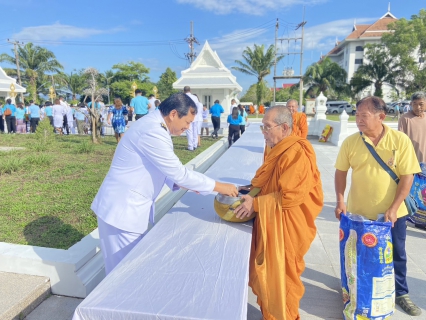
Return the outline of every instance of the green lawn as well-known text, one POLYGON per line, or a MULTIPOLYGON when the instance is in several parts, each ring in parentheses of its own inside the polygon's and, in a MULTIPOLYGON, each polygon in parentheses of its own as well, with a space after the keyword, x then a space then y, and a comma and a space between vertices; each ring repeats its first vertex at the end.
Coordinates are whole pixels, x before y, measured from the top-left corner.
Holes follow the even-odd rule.
POLYGON ((250 114, 249 113, 248 118, 262 118, 265 116, 262 114, 260 114, 256 116, 255 114, 250 114))
MULTIPOLYGON (((341 115, 337 114, 330 114, 326 115, 327 120, 338 121, 340 121, 339 116, 341 115)), ((387 115, 385 121, 396 122, 398 121, 398 119, 392 115, 391 116, 387 115)), ((355 122, 355 116, 350 115, 348 121, 351 122, 355 122)))
MULTIPOLYGON (((7 152, 0 151, 0 242, 6 242, 18 244, 26 244, 46 247, 67 249, 92 231, 97 227, 96 217, 90 209, 90 205, 98 190, 109 168, 116 146, 115 137, 104 137, 101 145, 92 145, 88 136, 55 136, 53 145, 46 150, 40 152, 34 135, 10 135, 2 134, 0 138, 0 146, 24 147, 27 149, 7 152)), ((186 150, 187 142, 185 137, 173 137, 176 153, 184 164, 218 141, 205 137, 202 141, 202 147, 193 152, 186 150)))

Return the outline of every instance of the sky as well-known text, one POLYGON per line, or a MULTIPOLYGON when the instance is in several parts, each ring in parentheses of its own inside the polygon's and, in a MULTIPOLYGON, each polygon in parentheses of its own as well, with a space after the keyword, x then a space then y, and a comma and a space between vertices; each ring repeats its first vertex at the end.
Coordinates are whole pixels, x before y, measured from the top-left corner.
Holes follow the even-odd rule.
MULTIPOLYGON (((195 45, 195 52, 199 53, 206 40, 217 53, 227 68, 231 69, 244 91, 257 81, 257 77, 245 75, 230 68, 240 59, 244 49, 255 44, 268 46, 274 43, 276 18, 279 19, 278 38, 301 37, 300 30, 295 31, 296 25, 303 21, 304 7, 306 20, 304 43, 303 70, 333 48, 336 40, 341 41, 352 32, 354 21, 358 24, 373 23, 388 11, 389 0, 260 0, 200 0, 114 1, 110 0, 92 1, 23 0, 19 1, 0 0, 3 15, 0 27, 0 53, 12 54, 13 47, 6 39, 43 46, 52 51, 68 74, 75 69, 94 67, 101 72, 111 69, 114 64, 132 61, 140 62, 150 69, 149 78, 155 83, 168 66, 179 76, 190 65, 184 54, 189 52, 189 45, 183 40, 190 36, 190 21, 193 21, 194 35, 201 45, 195 45)), ((277 67, 277 75, 281 75, 284 69, 293 68, 297 76, 300 72, 300 55, 285 54, 300 50, 300 41, 278 41, 278 52, 286 55, 277 67)), ((420 0, 390 1, 391 13, 397 17, 408 19, 425 7, 420 0)), ((266 79, 272 87, 273 83, 271 74, 266 79)), ((12 67, 5 63, 0 63, 0 67, 12 67)), ((277 82, 278 88, 281 84, 289 80, 277 82)))

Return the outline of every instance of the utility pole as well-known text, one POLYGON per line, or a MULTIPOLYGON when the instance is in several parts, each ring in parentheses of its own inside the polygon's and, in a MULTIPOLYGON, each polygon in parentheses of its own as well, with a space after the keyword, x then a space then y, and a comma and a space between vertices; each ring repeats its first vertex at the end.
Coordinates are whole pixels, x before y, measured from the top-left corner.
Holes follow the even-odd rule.
MULTIPOLYGON (((289 55, 291 54, 300 55, 300 75, 293 75, 294 71, 293 70, 285 70, 284 74, 286 75, 281 76, 277 76, 274 73, 274 87, 275 85, 276 79, 299 79, 299 91, 300 89, 299 98, 299 106, 302 106, 303 98, 303 50, 304 30, 304 26, 308 22, 304 21, 305 15, 305 8, 304 6, 303 21, 297 25, 295 31, 302 27, 302 32, 301 37, 287 38, 275 38, 275 45, 277 45, 277 41, 288 41, 292 40, 296 41, 300 39, 301 43, 300 51, 296 52, 290 52, 286 53, 289 55), (292 71, 288 73, 287 71, 292 71)), ((275 94, 274 95, 274 104, 275 102, 275 94)), ((275 87, 273 91, 275 92, 275 87)), ((276 60, 276 54, 275 57, 276 60)))
POLYGON ((190 24, 190 36, 189 38, 185 38, 185 40, 189 45, 190 49, 190 53, 186 53, 185 56, 190 62, 192 64, 193 61, 196 56, 196 54, 194 51, 194 43, 199 45, 199 44, 198 40, 194 37, 193 30, 193 21, 191 21, 190 24))
MULTIPOLYGON (((19 57, 17 51, 17 47, 20 43, 17 41, 10 41, 8 38, 8 42, 14 45, 15 60, 17 69, 18 80, 18 84, 21 86, 22 86, 21 81, 20 72, 19 61, 19 57)), ((23 95, 22 91, 20 94, 20 102, 24 103, 23 95)))
POLYGON ((274 104, 275 106, 276 98, 276 78, 277 60, 277 36, 279 25, 279 19, 277 18, 275 29, 275 49, 274 47, 275 53, 274 70, 274 82, 273 99, 274 104))

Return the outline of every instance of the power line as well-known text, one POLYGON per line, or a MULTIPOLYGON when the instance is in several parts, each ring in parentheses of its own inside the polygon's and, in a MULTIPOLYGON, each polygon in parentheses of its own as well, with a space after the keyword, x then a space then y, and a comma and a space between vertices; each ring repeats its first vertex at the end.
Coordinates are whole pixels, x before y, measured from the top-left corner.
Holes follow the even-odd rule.
POLYGON ((188 44, 190 49, 190 53, 186 53, 185 56, 188 60, 191 64, 192 63, 196 56, 196 52, 194 52, 194 43, 199 45, 199 44, 198 40, 194 37, 193 30, 193 21, 190 22, 191 30, 190 37, 185 38, 185 40, 188 44))

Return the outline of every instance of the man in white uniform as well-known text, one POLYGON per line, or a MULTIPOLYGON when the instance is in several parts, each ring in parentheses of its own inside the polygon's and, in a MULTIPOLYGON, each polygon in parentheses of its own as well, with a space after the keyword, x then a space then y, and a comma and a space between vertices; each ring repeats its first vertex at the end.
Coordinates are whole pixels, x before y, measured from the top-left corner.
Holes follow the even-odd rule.
POLYGON ((66 113, 65 116, 64 121, 65 119, 63 128, 67 131, 67 135, 71 134, 70 133, 70 129, 74 128, 73 127, 73 118, 72 111, 68 104, 61 95, 59 98, 60 102, 61 103, 59 104, 63 106, 66 113))
POLYGON ((150 113, 154 111, 155 111, 156 108, 155 103, 156 99, 154 95, 152 94, 150 95, 149 96, 148 103, 149 107, 148 112, 150 113))
POLYGON ((198 99, 197 108, 197 114, 194 121, 194 127, 196 128, 196 132, 193 133, 193 142, 194 146, 196 143, 197 147, 197 148, 201 146, 201 129, 203 121, 203 105, 199 100, 198 96, 195 93, 194 96, 198 99))
POLYGON ((173 143, 170 135, 180 135, 188 128, 193 121, 197 112, 196 104, 186 94, 177 93, 162 102, 159 109, 149 114, 135 122, 126 133, 118 145, 109 171, 102 184, 90 208, 97 214, 101 250, 104 256, 105 268, 107 275, 121 261, 142 238, 148 229, 149 222, 154 223, 154 203, 165 183, 174 191, 182 187, 206 195, 214 191, 231 196, 237 196, 238 190, 234 185, 217 182, 203 174, 188 170, 180 161, 173 151, 173 143))
POLYGON ((238 106, 235 99, 232 99, 231 101, 231 105, 229 110, 229 114, 232 115, 232 111, 234 107, 238 107, 238 106))
MULTIPOLYGON (((197 126, 198 111, 197 115, 194 120, 186 131, 187 138, 188 142, 188 149, 189 151, 193 151, 197 148, 198 144, 198 124, 197 126)), ((197 111, 198 110, 198 105, 199 101, 197 96, 193 95, 190 91, 190 87, 185 85, 184 89, 184 93, 190 97, 193 101, 197 107, 197 111)))

